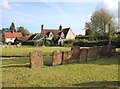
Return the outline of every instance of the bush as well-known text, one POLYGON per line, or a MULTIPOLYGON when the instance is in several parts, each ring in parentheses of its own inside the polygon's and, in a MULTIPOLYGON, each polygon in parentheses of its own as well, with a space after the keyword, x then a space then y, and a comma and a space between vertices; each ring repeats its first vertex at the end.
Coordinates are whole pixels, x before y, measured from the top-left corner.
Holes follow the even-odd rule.
POLYGON ((73 46, 73 43, 76 41, 74 40, 68 40, 64 41, 64 46, 69 47, 73 46))
POLYGON ((99 46, 108 45, 109 41, 107 40, 102 40, 97 42, 97 46, 99 46))
POLYGON ((74 42, 73 46, 77 46, 84 47, 91 47, 97 45, 97 42, 85 42, 81 40, 77 40, 79 41, 74 42))
POLYGON ((35 46, 36 45, 36 41, 35 40, 31 40, 31 41, 22 42, 22 45, 30 45, 35 46))
POLYGON ((51 40, 47 40, 46 38, 44 45, 46 46, 50 46, 51 44, 51 40))
POLYGON ((120 37, 118 40, 112 41, 112 45, 118 48, 120 48, 120 37))
POLYGON ((76 36, 76 38, 74 39, 80 40, 84 39, 85 40, 93 40, 93 35, 86 35, 84 36, 76 36))
MULTIPOLYGON (((75 42, 74 42, 73 46, 87 47, 99 46, 108 45, 109 41, 108 40, 96 41, 93 42, 89 41, 91 42, 87 42, 81 41, 80 40, 75 42)), ((120 48, 120 40, 116 40, 111 42, 113 46, 120 48)))

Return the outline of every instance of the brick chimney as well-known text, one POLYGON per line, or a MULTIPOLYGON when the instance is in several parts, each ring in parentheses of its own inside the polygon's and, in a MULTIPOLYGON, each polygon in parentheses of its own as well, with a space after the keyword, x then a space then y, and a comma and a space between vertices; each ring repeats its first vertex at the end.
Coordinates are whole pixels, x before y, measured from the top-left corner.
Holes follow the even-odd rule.
POLYGON ((42 23, 41 28, 41 33, 44 29, 44 25, 42 23))
POLYGON ((59 30, 62 30, 62 25, 60 25, 59 28, 59 30))

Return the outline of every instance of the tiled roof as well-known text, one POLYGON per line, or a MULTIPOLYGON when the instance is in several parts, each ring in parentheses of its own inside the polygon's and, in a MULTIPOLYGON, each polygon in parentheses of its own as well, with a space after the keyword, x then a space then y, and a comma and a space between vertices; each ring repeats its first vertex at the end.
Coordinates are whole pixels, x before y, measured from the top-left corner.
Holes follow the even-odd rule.
POLYGON ((43 30, 43 34, 48 37, 49 33, 52 32, 52 33, 55 37, 59 37, 61 34, 63 32, 66 38, 66 36, 70 28, 65 28, 61 30, 57 29, 45 29, 43 30))
POLYGON ((36 34, 32 34, 28 39, 29 40, 40 40, 38 39, 42 38, 40 34, 42 33, 34 33, 36 34))
POLYGON ((17 37, 18 40, 23 41, 27 41, 29 37, 23 37, 25 36, 21 37, 17 37))
POLYGON ((34 36, 37 36, 37 34, 33 34, 28 38, 28 40, 32 40, 36 37, 34 36))
POLYGON ((5 32, 4 35, 5 33, 5 38, 11 38, 22 37, 22 36, 21 32, 5 32))
POLYGON ((53 29, 44 29, 44 34, 48 36, 51 31, 54 36, 59 36, 59 35, 61 32, 61 30, 53 29))
POLYGON ((65 28, 64 27, 63 32, 65 36, 65 38, 70 28, 65 28))

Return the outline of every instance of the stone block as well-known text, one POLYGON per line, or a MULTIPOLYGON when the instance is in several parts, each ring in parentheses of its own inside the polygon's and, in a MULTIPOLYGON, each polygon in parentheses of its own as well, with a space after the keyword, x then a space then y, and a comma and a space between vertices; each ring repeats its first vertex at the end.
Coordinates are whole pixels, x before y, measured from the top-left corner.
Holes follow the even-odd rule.
POLYGON ((87 57, 87 61, 92 60, 98 59, 99 58, 100 48, 96 46, 96 47, 89 48, 88 50, 87 57))
POLYGON ((71 59, 71 61, 79 61, 80 51, 80 47, 78 46, 73 46, 71 49, 72 54, 71 59))
POLYGON ((43 58, 42 51, 34 51, 29 53, 30 65, 31 68, 36 68, 43 67, 44 63, 43 65, 43 58))
POLYGON ((87 61, 87 57, 88 49, 84 48, 82 49, 80 49, 79 61, 87 61))
POLYGON ((71 62, 72 60, 71 61, 72 53, 71 51, 65 51, 67 52, 63 52, 63 55, 62 64, 66 64, 71 62))
POLYGON ((60 50, 56 50, 58 51, 54 51, 52 54, 52 65, 60 65, 62 62, 62 51, 60 50))

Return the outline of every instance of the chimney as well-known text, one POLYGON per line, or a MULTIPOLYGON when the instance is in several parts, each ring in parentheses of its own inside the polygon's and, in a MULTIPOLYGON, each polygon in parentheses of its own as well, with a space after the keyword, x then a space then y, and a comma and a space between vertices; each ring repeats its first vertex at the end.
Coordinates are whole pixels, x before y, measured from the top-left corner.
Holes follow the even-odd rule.
POLYGON ((41 33, 44 29, 44 25, 42 23, 41 28, 41 33))
POLYGON ((62 25, 60 25, 59 28, 59 30, 62 30, 62 25))

